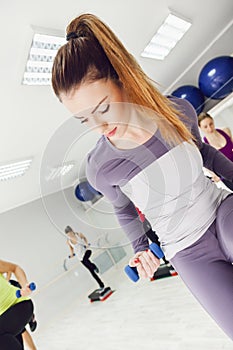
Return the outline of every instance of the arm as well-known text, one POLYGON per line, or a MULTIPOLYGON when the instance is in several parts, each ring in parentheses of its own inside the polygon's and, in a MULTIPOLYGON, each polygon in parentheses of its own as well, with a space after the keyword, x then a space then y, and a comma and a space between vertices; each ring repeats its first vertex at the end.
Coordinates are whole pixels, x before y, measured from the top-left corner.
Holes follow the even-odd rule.
POLYGON ((30 295, 31 294, 31 290, 30 290, 28 281, 26 275, 24 271, 20 266, 13 263, 0 260, 0 273, 13 273, 22 287, 21 291, 21 295, 24 296, 30 295))
POLYGON ((92 186, 104 195, 109 201, 113 205, 114 211, 120 225, 126 234, 135 252, 143 251, 149 247, 149 243, 147 237, 144 232, 143 225, 139 218, 139 217, 134 205, 126 195, 121 191, 120 187, 116 185, 112 185, 106 180, 104 175, 102 169, 97 170, 94 160, 89 157, 87 161, 87 165, 86 172, 88 180, 92 186))
POLYGON ((204 166, 208 169, 212 171, 218 176, 224 178, 229 181, 233 183, 233 162, 226 157, 222 153, 211 146, 206 144, 204 144, 200 151, 202 155, 204 166))
POLYGON ((7 274, 6 278, 8 282, 9 282, 9 281, 11 278, 12 272, 8 271, 7 274))
POLYGON ((87 247, 88 245, 89 244, 87 239, 82 233, 78 233, 80 237, 80 238, 84 240, 86 244, 87 247))
POLYGON ((88 179, 93 187, 97 189, 112 203, 115 213, 120 224, 127 236, 133 248, 135 254, 130 260, 129 265, 137 268, 139 276, 145 278, 152 277, 160 264, 160 260, 149 250, 149 242, 144 230, 143 224, 140 219, 134 204, 130 200, 121 190, 119 186, 109 184, 102 173, 96 171, 96 169, 91 167, 89 162, 89 164, 86 171, 88 179))
POLYGON ((233 142, 232 138, 232 134, 231 131, 229 127, 224 128, 222 129, 231 139, 233 142))
POLYGON ((211 179, 212 181, 217 183, 218 182, 221 180, 220 177, 219 177, 213 172, 208 169, 204 168, 204 172, 205 176, 210 177, 211 177, 211 179))
POLYGON ((68 240, 67 239, 67 243, 69 247, 71 253, 69 257, 71 257, 75 256, 74 250, 72 246, 70 244, 68 240))
POLYGON ((176 108, 189 118, 182 120, 187 127, 195 138, 196 140, 196 144, 199 149, 202 156, 203 162, 203 166, 213 172, 217 175, 222 177, 231 182, 233 182, 233 162, 226 157, 221 152, 217 150, 213 147, 203 142, 200 135, 198 126, 198 122, 196 112, 192 105, 187 101, 183 99, 171 99, 176 103, 176 108))

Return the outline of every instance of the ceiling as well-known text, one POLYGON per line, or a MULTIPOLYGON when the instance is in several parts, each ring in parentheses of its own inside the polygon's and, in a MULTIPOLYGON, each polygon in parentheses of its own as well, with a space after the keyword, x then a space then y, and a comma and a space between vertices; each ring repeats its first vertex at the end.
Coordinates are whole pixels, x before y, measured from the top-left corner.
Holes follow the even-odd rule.
POLYGON ((44 195, 72 185, 80 175, 80 164, 83 160, 86 153, 95 142, 97 138, 90 133, 86 133, 83 127, 69 118, 69 114, 59 102, 52 92, 51 87, 45 86, 23 86, 21 83, 25 65, 33 33, 32 26, 40 27, 65 32, 66 25, 75 17, 81 13, 87 12, 95 14, 104 20, 120 38, 128 49, 135 57, 149 76, 158 83, 158 87, 162 92, 167 94, 173 91, 176 87, 186 84, 197 85, 199 71, 213 57, 232 54, 233 50, 232 44, 233 30, 232 22, 233 6, 233 0, 223 0, 217 3, 212 0, 117 0, 68 0, 59 2, 54 0, 36 2, 29 0, 11 0, 10 2, 1 1, 0 23, 1 29, 1 54, 0 59, 1 93, 0 164, 32 157, 33 162, 29 171, 22 177, 0 183, 0 213, 36 199, 44 195), (140 57, 140 54, 168 13, 170 9, 190 20, 193 24, 189 31, 167 57, 164 61, 159 61, 140 57), (47 181, 44 176, 48 169, 59 165, 65 161, 75 161, 75 167, 61 180, 47 181))

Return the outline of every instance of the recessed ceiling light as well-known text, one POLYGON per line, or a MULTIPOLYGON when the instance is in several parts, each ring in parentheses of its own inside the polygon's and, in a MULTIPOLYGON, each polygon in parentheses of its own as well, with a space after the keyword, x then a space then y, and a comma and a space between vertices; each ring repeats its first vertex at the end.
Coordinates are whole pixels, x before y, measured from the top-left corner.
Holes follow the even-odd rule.
POLYGON ((176 15, 170 13, 151 40, 144 50, 141 54, 142 57, 154 58, 155 59, 163 60, 175 46, 179 40, 180 40, 190 27, 191 23, 181 18, 176 15))
POLYGON ((31 164, 32 160, 33 159, 26 159, 28 160, 19 161, 12 163, 1 165, 0 166, 0 181, 7 180, 20 176, 24 175, 25 173, 29 168, 31 164))
POLYGON ((58 178, 65 175, 69 172, 70 172, 73 167, 74 167, 74 163, 72 162, 68 162, 60 166, 55 167, 51 169, 50 169, 49 173, 46 177, 47 182, 48 181, 53 180, 56 178, 58 178))
POLYGON ((23 84, 28 85, 51 85, 51 73, 53 61, 59 48, 66 42, 64 38, 59 36, 50 35, 42 34, 35 33, 32 42, 23 78, 23 84))

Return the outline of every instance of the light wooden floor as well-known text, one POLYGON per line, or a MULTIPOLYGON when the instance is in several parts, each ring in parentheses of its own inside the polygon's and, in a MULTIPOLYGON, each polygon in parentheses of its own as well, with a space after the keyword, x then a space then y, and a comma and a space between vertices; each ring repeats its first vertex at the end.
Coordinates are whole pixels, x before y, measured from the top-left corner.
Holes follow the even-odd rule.
MULTIPOLYGON (((198 304, 183 284, 179 277, 173 277, 151 282, 147 280, 135 284, 128 280, 120 268, 114 273, 105 274, 104 279, 110 282, 111 287, 117 290, 110 298, 103 302, 90 303, 87 297, 89 290, 83 298, 74 301, 69 310, 62 314, 61 317, 45 328, 41 324, 33 335, 39 350, 122 350, 154 349, 159 350, 233 350, 233 343, 218 327, 198 304)), ((57 302, 59 308, 59 299, 57 302)))

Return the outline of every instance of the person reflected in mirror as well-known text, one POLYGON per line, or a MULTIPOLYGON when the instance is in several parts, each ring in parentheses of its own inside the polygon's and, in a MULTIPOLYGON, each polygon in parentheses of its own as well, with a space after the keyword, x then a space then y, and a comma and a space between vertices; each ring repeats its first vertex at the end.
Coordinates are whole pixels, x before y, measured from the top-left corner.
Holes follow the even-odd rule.
POLYGON ((109 27, 93 14, 82 14, 71 21, 67 28, 67 42, 58 51, 53 63, 52 74, 52 86, 57 97, 79 123, 100 134, 99 141, 86 157, 86 176, 91 185, 111 203, 118 221, 132 245, 134 253, 128 264, 132 267, 136 267, 140 278, 151 278, 161 263, 150 250, 148 240, 135 207, 140 208, 158 236, 165 255, 194 296, 229 337, 233 340, 233 241, 232 237, 233 217, 233 195, 227 190, 218 188, 203 174, 203 166, 230 181, 233 181, 233 162, 213 147, 202 142, 199 131, 196 112, 192 105, 186 100, 162 95, 136 61, 109 27))
MULTIPOLYGON (((221 128, 223 129, 217 128, 216 129, 213 117, 209 113, 201 112, 198 117, 198 124, 200 128, 204 135, 203 139, 205 143, 209 144, 221 152, 229 159, 233 162, 233 144, 232 135, 231 131, 229 127, 221 128)), ((220 180, 231 190, 233 190, 233 183, 219 176, 212 172, 210 172, 212 180, 215 182, 219 182, 220 180)))
POLYGON ((29 297, 31 293, 26 275, 23 269, 18 265, 14 263, 0 260, 0 346, 1 350, 23 350, 24 348, 22 333, 25 329, 26 324, 32 319, 33 313, 33 304, 29 297), (20 290, 21 294, 20 298, 16 298, 16 292, 18 288, 10 284, 4 276, 4 274, 8 274, 12 272, 22 287, 20 290))
POLYGON ((92 276, 98 284, 100 289, 104 289, 105 286, 103 281, 101 280, 97 274, 99 273, 99 269, 98 268, 90 259, 92 252, 90 248, 90 245, 85 235, 79 232, 74 232, 72 228, 68 225, 65 229, 65 232, 68 238, 67 243, 70 249, 70 253, 69 258, 76 256, 80 261, 89 271, 92 276))

